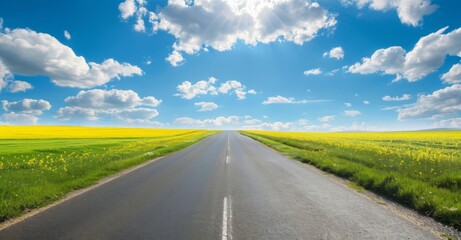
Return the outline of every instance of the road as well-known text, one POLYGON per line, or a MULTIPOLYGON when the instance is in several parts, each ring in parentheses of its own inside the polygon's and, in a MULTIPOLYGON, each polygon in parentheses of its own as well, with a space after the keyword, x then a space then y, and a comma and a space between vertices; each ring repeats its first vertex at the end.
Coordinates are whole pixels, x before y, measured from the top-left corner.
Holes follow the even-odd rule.
POLYGON ((379 239, 435 239, 434 235, 393 213, 382 206, 298 162, 286 158, 253 140, 234 132, 220 132, 188 148, 165 157, 116 179, 75 197, 1 231, 0 239, 197 239, 379 239))

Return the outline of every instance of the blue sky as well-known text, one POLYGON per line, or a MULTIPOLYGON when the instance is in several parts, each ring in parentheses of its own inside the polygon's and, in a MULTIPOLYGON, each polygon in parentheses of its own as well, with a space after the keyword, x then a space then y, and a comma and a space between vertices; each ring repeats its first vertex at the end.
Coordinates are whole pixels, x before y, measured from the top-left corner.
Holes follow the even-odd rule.
POLYGON ((461 21, 459 17, 460 2, 445 0, 329 0, 315 2, 304 0, 245 1, 241 0, 189 0, 151 1, 147 0, 105 1, 84 0, 78 1, 9 1, 0 3, 0 125, 72 125, 282 130, 287 131, 369 131, 461 127, 461 21))

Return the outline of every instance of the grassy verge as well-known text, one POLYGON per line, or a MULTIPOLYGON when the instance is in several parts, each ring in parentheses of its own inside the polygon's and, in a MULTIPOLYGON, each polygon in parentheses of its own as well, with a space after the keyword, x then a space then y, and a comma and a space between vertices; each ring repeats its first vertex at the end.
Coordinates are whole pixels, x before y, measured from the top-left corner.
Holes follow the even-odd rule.
POLYGON ((151 159, 171 153, 187 147, 201 140, 214 133, 209 131, 189 131, 171 132, 153 137, 144 136, 141 138, 121 133, 115 138, 99 138, 95 137, 84 139, 0 139, 0 221, 4 221, 31 209, 40 207, 55 201, 61 198, 71 191, 91 185, 102 178, 151 159))
POLYGON ((377 139, 367 139, 366 135, 362 134, 358 137, 345 137, 338 134, 336 140, 334 135, 320 136, 322 135, 302 136, 294 134, 281 134, 266 132, 252 132, 244 131, 243 134, 252 138, 287 155, 292 158, 315 166, 322 170, 350 180, 360 186, 393 200, 455 228, 461 231, 461 161, 458 148, 454 148, 448 143, 433 144, 429 146, 420 139, 414 144, 409 144, 409 140, 381 140, 377 143, 377 139), (415 151, 421 151, 422 156, 429 156, 427 160, 418 156, 411 156, 411 152, 407 155, 393 149, 410 149, 418 144, 415 151), (441 159, 443 153, 451 157, 451 161, 433 159, 431 150, 437 152, 436 157, 441 159), (379 144, 380 148, 374 147, 379 144))

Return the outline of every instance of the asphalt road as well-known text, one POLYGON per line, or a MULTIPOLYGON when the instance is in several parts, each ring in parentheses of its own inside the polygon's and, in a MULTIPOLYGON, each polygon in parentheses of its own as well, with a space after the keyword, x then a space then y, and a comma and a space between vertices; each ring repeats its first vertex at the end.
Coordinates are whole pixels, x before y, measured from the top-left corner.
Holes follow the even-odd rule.
POLYGON ((388 210, 382 206, 313 170, 295 161, 286 158, 251 139, 233 132, 222 132, 186 149, 163 158, 51 208, 1 231, 0 239, 201 239, 386 239, 436 239, 433 235, 388 210))

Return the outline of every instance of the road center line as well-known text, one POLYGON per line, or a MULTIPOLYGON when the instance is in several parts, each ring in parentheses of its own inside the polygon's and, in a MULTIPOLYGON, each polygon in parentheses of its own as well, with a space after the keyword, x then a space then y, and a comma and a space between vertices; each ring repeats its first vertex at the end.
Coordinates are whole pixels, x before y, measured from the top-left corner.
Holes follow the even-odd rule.
POLYGON ((228 154, 226 157, 226 164, 229 164, 230 158, 228 154))
POLYGON ((232 213, 231 198, 225 197, 224 196, 223 205, 223 212, 222 231, 222 240, 225 240, 232 239, 231 233, 232 227, 232 213))

